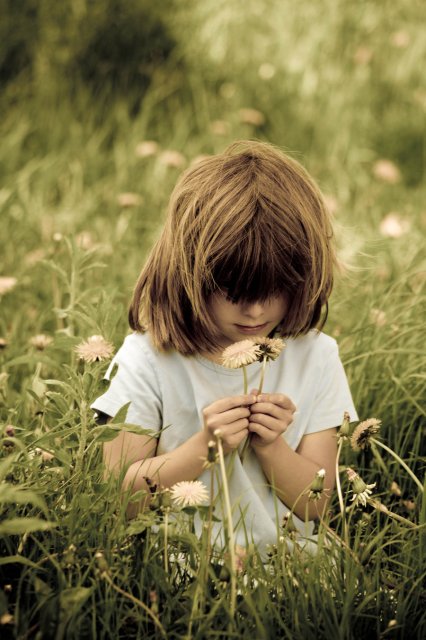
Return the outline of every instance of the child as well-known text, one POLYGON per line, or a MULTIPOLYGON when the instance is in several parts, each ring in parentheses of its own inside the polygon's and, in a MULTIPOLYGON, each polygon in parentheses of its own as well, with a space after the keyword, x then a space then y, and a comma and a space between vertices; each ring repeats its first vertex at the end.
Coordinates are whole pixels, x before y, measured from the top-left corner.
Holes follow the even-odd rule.
POLYGON ((138 278, 129 314, 132 330, 113 360, 119 366, 108 390, 92 405, 97 411, 112 417, 125 404, 130 402, 126 421, 157 431, 165 427, 158 439, 123 432, 104 447, 106 466, 115 473, 124 466, 126 471, 122 487, 132 492, 147 488, 146 478, 166 488, 180 481, 200 479, 208 484, 209 473, 203 467, 209 443, 219 428, 226 454, 236 450, 252 434, 251 444, 243 463, 235 456, 229 482, 238 542, 243 545, 253 541, 261 548, 275 542, 284 515, 294 508, 293 519, 302 537, 312 536, 314 518, 323 510, 335 480, 336 430, 346 410, 354 421, 357 417, 335 341, 318 330, 332 288, 335 257, 329 217, 317 186, 298 163, 267 143, 242 142, 233 144, 221 154, 204 159, 185 172, 172 193, 166 225, 138 278), (251 392, 244 395, 242 371, 221 365, 221 352, 231 344, 254 336, 283 336, 287 345, 281 355, 268 365, 262 394, 258 395, 261 364, 256 362, 246 367, 251 392), (319 469, 325 469, 325 493, 318 502, 309 502, 305 492, 319 469))

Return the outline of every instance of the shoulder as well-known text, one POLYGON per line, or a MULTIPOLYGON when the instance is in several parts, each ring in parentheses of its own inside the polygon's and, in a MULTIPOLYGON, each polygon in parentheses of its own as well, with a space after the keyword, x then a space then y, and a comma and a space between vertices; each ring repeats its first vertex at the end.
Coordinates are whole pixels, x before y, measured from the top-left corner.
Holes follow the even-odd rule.
POLYGON ((123 368, 134 371, 150 369, 155 369, 155 350, 148 335, 134 332, 125 337, 123 343, 117 351, 112 361, 107 373, 107 378, 114 365, 118 365, 122 370, 123 368))
POLYGON ((125 364, 130 367, 143 370, 151 369, 157 372, 170 368, 175 367, 177 361, 182 367, 182 362, 185 358, 173 350, 168 352, 159 352, 153 343, 149 332, 144 333, 134 332, 126 336, 113 361, 118 364, 125 364))
POLYGON ((285 340, 286 344, 286 351, 288 355, 294 355, 296 357, 306 356, 318 357, 318 358, 330 356, 333 354, 338 354, 338 346, 336 340, 330 336, 322 332, 315 330, 311 330, 307 334, 293 338, 289 338, 285 340))

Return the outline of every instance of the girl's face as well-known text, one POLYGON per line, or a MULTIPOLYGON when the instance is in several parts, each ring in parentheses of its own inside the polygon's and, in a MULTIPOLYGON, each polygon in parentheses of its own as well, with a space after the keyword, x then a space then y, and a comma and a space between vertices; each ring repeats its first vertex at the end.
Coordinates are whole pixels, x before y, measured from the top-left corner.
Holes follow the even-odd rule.
POLYGON ((226 292, 218 292, 211 296, 209 304, 210 311, 222 336, 220 345, 223 349, 235 342, 240 341, 252 336, 268 336, 284 318, 287 310, 287 302, 284 296, 272 297, 262 302, 255 302, 251 303, 243 302, 234 303, 226 297, 226 292))

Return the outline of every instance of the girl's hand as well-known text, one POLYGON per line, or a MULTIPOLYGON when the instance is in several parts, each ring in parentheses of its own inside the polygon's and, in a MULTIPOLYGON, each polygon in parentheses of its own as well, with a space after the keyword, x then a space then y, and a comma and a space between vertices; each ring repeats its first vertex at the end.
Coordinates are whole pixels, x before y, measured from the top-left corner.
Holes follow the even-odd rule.
POLYGON ((218 429, 221 431, 221 437, 224 450, 225 453, 237 449, 239 445, 248 435, 250 412, 250 406, 256 402, 256 395, 243 395, 223 398, 214 402, 203 410, 204 428, 207 437, 207 441, 215 440, 214 432, 218 429))
MULTIPOLYGON (((249 432, 253 434, 252 443, 253 448, 269 446, 279 437, 284 433, 293 420, 293 415, 296 410, 296 407, 289 397, 283 394, 275 394, 261 393, 257 398, 257 402, 251 405, 250 409, 249 428, 249 432)), ((256 394, 258 390, 254 390, 250 393, 256 394)))

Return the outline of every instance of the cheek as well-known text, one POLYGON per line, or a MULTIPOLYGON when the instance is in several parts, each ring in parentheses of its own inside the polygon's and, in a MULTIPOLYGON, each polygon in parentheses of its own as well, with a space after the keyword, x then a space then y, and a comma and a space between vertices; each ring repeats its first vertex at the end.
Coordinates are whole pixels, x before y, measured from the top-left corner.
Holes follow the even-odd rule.
POLYGON ((277 300, 275 305, 274 308, 274 313, 275 317, 281 320, 285 317, 286 314, 288 309, 288 305, 286 300, 277 300))

